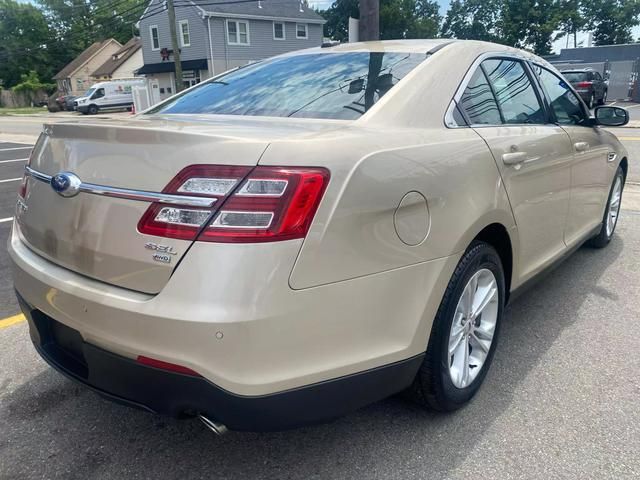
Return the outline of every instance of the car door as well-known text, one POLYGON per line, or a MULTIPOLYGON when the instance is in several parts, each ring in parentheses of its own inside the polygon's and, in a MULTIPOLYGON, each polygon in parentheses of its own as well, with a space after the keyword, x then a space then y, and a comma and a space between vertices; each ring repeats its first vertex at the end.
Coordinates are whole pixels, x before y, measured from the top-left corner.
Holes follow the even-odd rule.
POLYGON ((601 75, 597 72, 594 72, 594 84, 596 87, 596 100, 599 102, 604 102, 604 82, 601 75))
POLYGON ((458 106, 466 117, 467 121, 485 141, 493 154, 507 192, 518 228, 519 241, 518 256, 518 275, 522 282, 536 274, 565 251, 564 232, 569 203, 572 148, 568 135, 562 128, 549 122, 540 93, 532 80, 532 75, 525 63, 518 59, 501 57, 485 59, 475 71, 458 102, 458 106))
POLYGON ((550 70, 540 65, 533 65, 534 70, 539 78, 557 124, 563 128, 569 136, 574 150, 571 168, 571 196, 565 236, 565 241, 569 247, 580 241, 599 225, 602 219, 613 173, 610 168, 608 157, 611 150, 601 129, 593 125, 584 104, 563 79, 550 70))
POLYGON ((104 104, 105 92, 105 88, 98 88, 94 93, 91 98, 92 102, 93 103, 99 106, 105 105, 104 104))

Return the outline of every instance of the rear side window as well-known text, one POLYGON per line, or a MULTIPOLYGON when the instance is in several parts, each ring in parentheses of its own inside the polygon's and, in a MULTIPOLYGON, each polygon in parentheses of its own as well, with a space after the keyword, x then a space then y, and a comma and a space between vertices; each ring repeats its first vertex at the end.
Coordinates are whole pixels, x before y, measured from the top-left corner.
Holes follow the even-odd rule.
POLYGON ((510 124, 544 124, 546 119, 544 110, 528 75, 521 62, 507 59, 491 59, 483 62, 482 66, 493 88, 505 123, 510 124))
POLYGON ((574 83, 588 80, 588 76, 586 72, 562 72, 563 75, 569 82, 574 83))
POLYGON ((557 76, 551 72, 537 65, 533 65, 534 70, 539 77, 541 83, 548 97, 552 109, 559 124, 568 125, 583 125, 589 117, 584 110, 580 101, 567 84, 565 80, 557 76))
POLYGON ((464 92, 459 102, 459 107, 466 115, 471 125, 496 125, 502 123, 498 107, 490 86, 482 70, 478 68, 473 75, 464 92))
POLYGON ((349 52, 339 53, 306 54, 278 57, 223 74, 159 105, 147 113, 174 114, 210 114, 347 119, 356 119, 368 110, 404 77, 427 58, 427 54, 392 52, 349 52))

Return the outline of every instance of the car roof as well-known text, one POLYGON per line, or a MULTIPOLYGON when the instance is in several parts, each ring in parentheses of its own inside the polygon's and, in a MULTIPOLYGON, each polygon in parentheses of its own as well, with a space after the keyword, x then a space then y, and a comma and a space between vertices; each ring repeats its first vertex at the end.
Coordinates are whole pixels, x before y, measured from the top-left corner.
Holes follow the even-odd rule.
POLYGON ((290 54, 308 53, 333 52, 387 52, 410 53, 432 53, 451 44, 473 46, 477 47, 482 46, 488 50, 495 52, 514 52, 519 50, 506 46, 482 41, 450 39, 445 38, 443 39, 423 39, 389 40, 346 43, 341 43, 290 52, 290 54))

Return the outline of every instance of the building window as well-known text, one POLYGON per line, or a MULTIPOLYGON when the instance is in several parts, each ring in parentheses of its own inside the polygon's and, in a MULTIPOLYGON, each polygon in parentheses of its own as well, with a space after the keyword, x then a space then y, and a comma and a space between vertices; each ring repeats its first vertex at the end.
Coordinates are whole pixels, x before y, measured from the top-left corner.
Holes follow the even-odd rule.
POLYGON ((274 22, 273 25, 273 36, 274 40, 285 40, 285 24, 281 22, 274 22))
POLYGON ((157 25, 153 25, 149 27, 150 29, 151 44, 152 50, 158 50, 160 49, 159 38, 158 27, 157 25))
POLYGON ((301 39, 307 39, 308 37, 307 24, 296 24, 296 38, 301 39))
POLYGON ((188 20, 182 20, 179 22, 179 26, 181 45, 182 47, 186 47, 190 46, 190 38, 189 25, 188 20))
POLYGON ((227 36, 228 44, 233 45, 249 45, 250 42, 249 37, 249 24, 245 21, 241 21, 227 20, 227 36))

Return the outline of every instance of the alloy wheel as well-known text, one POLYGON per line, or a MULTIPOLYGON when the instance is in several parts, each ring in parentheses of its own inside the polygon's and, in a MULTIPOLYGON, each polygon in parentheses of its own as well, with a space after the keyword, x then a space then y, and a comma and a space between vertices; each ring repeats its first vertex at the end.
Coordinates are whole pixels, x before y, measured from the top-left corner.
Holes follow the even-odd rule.
POLYGON ((467 387, 475 380, 482 368, 490 351, 494 336, 497 321, 499 296, 497 282, 493 273, 487 269, 481 269, 472 276, 464 288, 457 305, 451 327, 448 342, 449 366, 449 374, 454 387, 463 388, 467 387))
POLYGON ((608 238, 613 234, 617 223, 620 208, 622 191, 622 176, 617 175, 607 209, 606 224, 606 232, 608 238))

